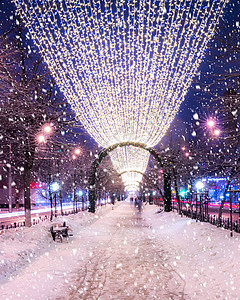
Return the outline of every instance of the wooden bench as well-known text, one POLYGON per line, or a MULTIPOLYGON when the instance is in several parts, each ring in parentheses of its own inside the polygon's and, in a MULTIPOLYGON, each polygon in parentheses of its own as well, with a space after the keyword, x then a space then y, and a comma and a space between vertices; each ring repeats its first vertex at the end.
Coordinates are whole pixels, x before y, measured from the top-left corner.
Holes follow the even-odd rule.
POLYGON ((50 229, 51 234, 54 241, 58 241, 62 242, 63 240, 63 238, 68 238, 68 237, 73 235, 68 233, 70 232, 68 231, 71 229, 67 226, 66 225, 65 221, 62 226, 57 224, 57 226, 51 226, 50 229))

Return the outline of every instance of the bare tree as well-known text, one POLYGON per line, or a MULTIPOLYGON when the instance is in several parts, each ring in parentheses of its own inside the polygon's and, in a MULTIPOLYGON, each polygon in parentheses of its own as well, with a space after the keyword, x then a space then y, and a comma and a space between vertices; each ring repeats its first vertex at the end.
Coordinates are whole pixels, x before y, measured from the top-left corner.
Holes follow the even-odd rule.
MULTIPOLYGON (((11 151, 12 163, 19 172, 19 175, 23 174, 25 218, 26 226, 31 226, 31 204, 30 191, 31 173, 36 153, 36 149, 38 145, 37 136, 41 131, 44 124, 51 124, 54 128, 54 135, 56 139, 61 140, 61 132, 69 128, 74 124, 75 120, 67 104, 62 101, 55 84, 43 63, 42 58, 34 53, 25 38, 26 34, 19 21, 17 27, 7 35, 4 36, 2 51, 5 55, 1 60, 2 67, 1 69, 2 75, 0 79, 3 87, 0 96, 1 100, 0 105, 0 130, 2 138, 6 145, 11 145, 11 151)), ((3 146, 3 155, 9 155, 6 151, 6 147, 3 146)))
MULTIPOLYGON (((224 20, 223 24, 219 28, 215 35, 215 38, 208 52, 209 68, 206 73, 202 73, 200 82, 198 82, 198 87, 201 87, 201 100, 202 110, 215 118, 217 127, 220 133, 217 138, 218 142, 214 142, 214 146, 207 154, 205 150, 204 162, 208 166, 207 171, 223 176, 227 178, 227 183, 225 189, 225 196, 221 204, 219 211, 219 220, 221 219, 223 206, 226 199, 226 194, 234 177, 239 176, 240 146, 240 114, 239 110, 240 104, 240 53, 239 40, 240 36, 239 23, 229 24, 232 20, 224 20)), ((238 11, 239 3, 235 3, 235 11, 238 11)), ((211 142, 213 138, 208 140, 211 142)))

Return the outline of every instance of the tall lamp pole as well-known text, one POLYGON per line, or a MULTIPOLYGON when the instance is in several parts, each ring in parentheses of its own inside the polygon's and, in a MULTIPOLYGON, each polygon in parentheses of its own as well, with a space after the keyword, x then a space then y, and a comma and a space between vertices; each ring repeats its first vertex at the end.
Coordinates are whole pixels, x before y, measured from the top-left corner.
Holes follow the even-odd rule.
POLYGON ((12 152, 11 147, 11 143, 9 146, 9 158, 8 175, 8 192, 9 208, 9 213, 12 213, 12 175, 11 160, 11 156, 12 152))
POLYGON ((72 155, 74 166, 73 183, 73 212, 76 212, 77 214, 77 209, 76 192, 76 165, 77 155, 78 157, 81 153, 81 152, 80 148, 76 148, 74 151, 74 154, 72 155))
POLYGON ((73 184, 73 210, 74 214, 76 212, 75 209, 76 195, 76 165, 74 161, 74 169, 73 184))

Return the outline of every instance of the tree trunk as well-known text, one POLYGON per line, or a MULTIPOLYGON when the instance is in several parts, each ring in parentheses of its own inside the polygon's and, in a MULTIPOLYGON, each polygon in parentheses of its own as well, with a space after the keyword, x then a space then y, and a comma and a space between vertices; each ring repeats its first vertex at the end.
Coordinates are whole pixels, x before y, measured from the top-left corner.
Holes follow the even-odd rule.
POLYGON ((24 175, 24 199, 25 217, 25 226, 27 227, 31 227, 31 198, 30 191, 31 173, 31 169, 28 164, 28 163, 25 164, 24 175))
MULTIPOLYGON (((78 195, 74 196, 76 197, 75 202, 75 212, 78 213, 78 195)), ((76 193, 76 192, 75 191, 75 193, 76 193)))
POLYGON ((177 178, 174 166, 173 168, 173 171, 174 185, 176 196, 177 201, 178 205, 178 213, 181 214, 180 198, 179 195, 177 182, 177 178))
POLYGON ((60 201, 61 215, 63 215, 63 211, 62 202, 62 192, 60 189, 59 195, 60 201))
POLYGON ((49 189, 49 195, 51 210, 51 214, 50 219, 52 222, 53 218, 53 201, 52 192, 50 190, 50 186, 49 189))
POLYGON ((54 196, 54 202, 55 214, 54 215, 56 219, 57 216, 57 194, 55 191, 54 196))
POLYGON ((95 186, 92 186, 89 191, 89 200, 90 204, 88 210, 89 212, 94 213, 95 213, 95 205, 96 197, 95 186))
POLYGON ((81 197, 82 203, 82 211, 84 211, 84 196, 81 197))
POLYGON ((97 165, 94 161, 91 167, 89 179, 89 200, 90 204, 88 210, 89 212, 94 213, 95 213, 96 197, 96 171, 97 165))
POLYGON ((191 218, 193 218, 193 192, 192 181, 190 178, 190 210, 191 218))
POLYGON ((149 204, 152 205, 153 203, 153 197, 152 192, 151 190, 149 197, 149 204))
POLYGON ((164 202, 164 210, 165 212, 169 212, 172 211, 171 194, 171 177, 169 173, 164 173, 164 199, 165 197, 164 202))

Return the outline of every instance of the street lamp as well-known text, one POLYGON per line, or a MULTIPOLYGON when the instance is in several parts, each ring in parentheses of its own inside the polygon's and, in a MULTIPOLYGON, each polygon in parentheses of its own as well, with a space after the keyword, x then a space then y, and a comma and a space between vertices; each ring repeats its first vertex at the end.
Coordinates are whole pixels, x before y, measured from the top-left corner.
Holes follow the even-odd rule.
MULTIPOLYGON (((53 132, 53 124, 45 123, 40 128, 38 132, 38 135, 36 135, 36 140, 39 145, 39 151, 42 146, 45 147, 45 145, 53 132)), ((49 195, 51 206, 51 219, 52 221, 53 213, 52 209, 53 207, 53 200, 55 201, 55 217, 56 215, 56 192, 58 191, 59 187, 58 183, 54 182, 55 183, 51 183, 52 179, 51 180, 51 176, 49 173, 49 188, 48 186, 49 195), (54 200, 52 197, 52 193, 54 197, 54 200)), ((53 165, 55 169, 55 161, 53 161, 53 165)), ((49 157, 44 157, 44 159, 49 159, 49 157)))
POLYGON ((82 154, 81 153, 81 149, 80 148, 77 148, 73 151, 73 155, 72 156, 73 160, 76 160, 78 155, 82 154))
POLYGON ((52 133, 53 131, 53 125, 52 123, 50 124, 45 124, 41 127, 38 137, 37 135, 37 140, 40 144, 45 143, 52 133))
POLYGON ((215 136, 219 136, 221 132, 217 127, 216 125, 216 121, 212 119, 210 119, 207 121, 207 125, 209 129, 211 134, 215 136))
POLYGON ((84 211, 84 194, 82 190, 80 190, 78 191, 78 195, 81 199, 82 205, 82 211, 84 211))
POLYGON ((73 212, 77 212, 77 208, 76 193, 76 162, 77 158, 81 153, 81 149, 79 148, 75 148, 73 152, 72 158, 74 163, 74 172, 73 176, 74 174, 73 181, 73 212))
POLYGON ((80 190, 79 189, 78 195, 81 196, 83 195, 83 192, 80 190))
POLYGON ((43 131, 47 134, 51 134, 53 130, 53 124, 45 124, 43 128, 43 131))
POLYGON ((215 121, 211 119, 210 118, 207 122, 208 127, 213 128, 215 125, 215 121))
POLYGON ((185 146, 184 145, 181 149, 184 153, 185 156, 188 157, 190 156, 190 154, 188 150, 187 150, 185 146))
POLYGON ((196 184, 197 191, 198 190, 199 190, 203 189, 204 185, 202 181, 198 181, 196 184))
POLYGON ((80 148, 76 148, 74 152, 76 155, 79 155, 81 152, 80 148))
POLYGON ((37 139, 39 143, 44 143, 46 140, 44 136, 44 134, 43 136, 42 134, 38 136, 37 139))
POLYGON ((202 217, 202 192, 201 192, 204 187, 204 185, 202 181, 200 181, 196 182, 196 185, 195 185, 197 189, 196 198, 196 222, 197 220, 197 212, 198 202, 197 204, 198 199, 198 195, 199 195, 199 199, 200 215, 201 219, 202 217))
POLYGON ((53 192, 57 192, 59 190, 60 186, 57 182, 53 182, 51 185, 51 188, 53 192))
POLYGON ((215 136, 219 136, 220 134, 220 130, 219 129, 215 129, 213 133, 215 136))
MULTIPOLYGON (((54 199, 55 214, 55 218, 57 215, 57 192, 59 191, 60 187, 59 183, 57 182, 53 182, 50 186, 50 190, 52 191, 54 199)), ((52 215, 52 206, 51 208, 51 217, 52 215)))

